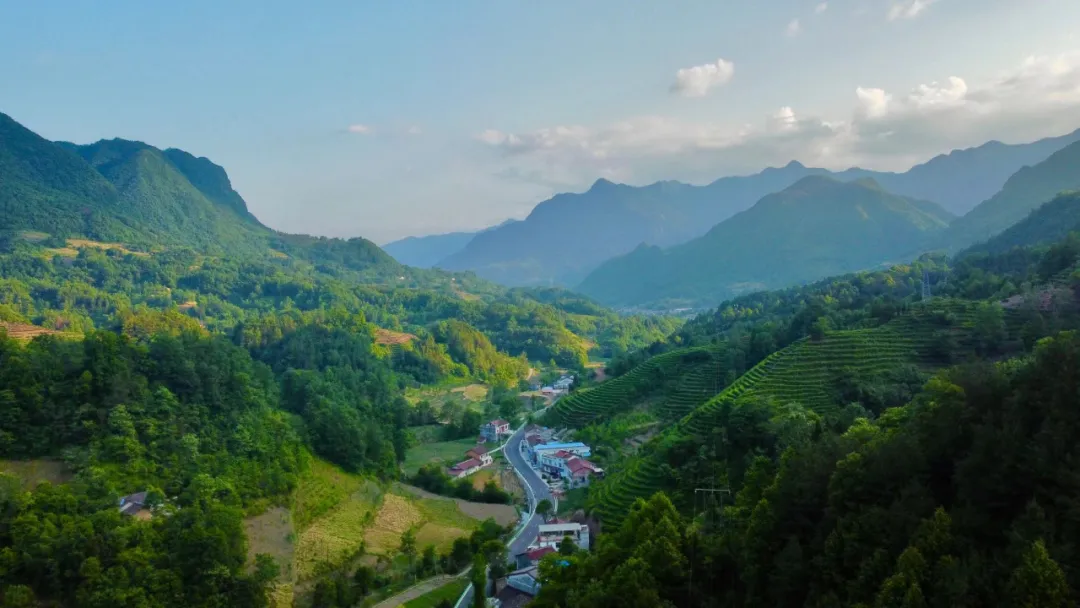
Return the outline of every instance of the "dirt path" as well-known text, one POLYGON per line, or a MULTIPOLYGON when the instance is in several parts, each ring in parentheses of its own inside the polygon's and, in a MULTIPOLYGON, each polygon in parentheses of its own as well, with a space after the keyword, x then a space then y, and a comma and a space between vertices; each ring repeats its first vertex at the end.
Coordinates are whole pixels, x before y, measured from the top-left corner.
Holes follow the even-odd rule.
POLYGON ((447 575, 440 575, 426 580, 402 592, 375 605, 374 608, 391 608, 400 606, 411 600, 416 599, 452 581, 455 577, 447 575))

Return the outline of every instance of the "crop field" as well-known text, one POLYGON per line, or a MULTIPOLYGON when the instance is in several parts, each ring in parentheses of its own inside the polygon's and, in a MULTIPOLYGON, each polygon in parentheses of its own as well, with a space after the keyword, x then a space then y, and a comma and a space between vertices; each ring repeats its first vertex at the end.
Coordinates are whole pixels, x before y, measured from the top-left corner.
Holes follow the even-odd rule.
POLYGON ((707 374, 701 374, 702 382, 686 386, 684 391, 668 385, 672 378, 678 378, 696 368, 711 368, 714 355, 710 349, 702 347, 671 351, 652 358, 623 375, 605 382, 593 388, 579 391, 558 401, 549 414, 553 419, 551 425, 582 427, 618 412, 627 411, 631 406, 648 396, 670 390, 679 397, 669 405, 672 412, 677 413, 700 403, 709 397, 706 390, 711 386, 705 381, 707 374))
POLYGON ((74 336, 78 334, 61 332, 34 325, 20 323, 0 322, 0 332, 5 332, 9 338, 20 340, 30 340, 40 335, 67 335, 74 336))
POLYGON ((395 494, 386 494, 378 510, 370 527, 366 531, 363 537, 369 553, 387 555, 394 553, 400 545, 400 540, 403 533, 414 526, 422 523, 423 517, 419 509, 415 506, 414 502, 405 497, 395 494))
POLYGON ((416 445, 407 450, 404 466, 406 473, 410 475, 414 474, 421 466, 433 463, 447 465, 456 463, 466 459, 465 453, 476 445, 476 439, 471 437, 465 439, 443 442, 439 442, 416 445))
MULTIPOLYGON (((492 518, 501 525, 505 526, 516 522, 518 518, 517 510, 512 506, 508 505, 473 502, 436 495, 416 487, 403 484, 395 486, 408 493, 419 498, 451 503, 455 504, 460 514, 472 519, 479 522, 492 518)), ((444 521, 451 522, 458 527, 465 525, 448 507, 440 507, 446 510, 446 517, 444 521)), ((424 503, 429 505, 434 503, 424 503)))
POLYGON ((406 344, 417 338, 415 335, 382 328, 375 328, 375 340, 376 344, 385 345, 397 345, 406 344))
POLYGON ((255 555, 267 554, 274 558, 281 570, 280 582, 292 583, 296 574, 294 570, 295 535, 290 511, 282 507, 274 507, 259 515, 245 519, 244 523, 246 536, 248 540, 248 565, 253 568, 255 555))
POLYGON ((0 472, 14 476, 20 480, 24 489, 31 490, 42 482, 48 482, 55 485, 65 483, 71 480, 73 475, 64 463, 58 460, 42 459, 32 460, 0 460, 0 472))
POLYGON ((456 393, 461 395, 466 399, 474 402, 483 401, 488 396, 489 388, 487 385, 474 383, 463 387, 457 387, 451 390, 452 393, 456 393))
POLYGON ((295 526, 300 529, 307 527, 312 521, 335 508, 370 483, 361 477, 348 473, 325 461, 313 458, 308 472, 300 479, 291 510, 295 526))
MULTIPOLYGON (((912 363, 931 371, 942 364, 931 356, 934 333, 943 328, 939 319, 946 314, 953 319, 948 327, 962 351, 969 340, 972 323, 972 307, 962 302, 940 301, 910 313, 878 328, 829 332, 819 341, 803 339, 767 357, 716 396, 691 411, 667 432, 683 435, 706 435, 718 424, 717 416, 724 407, 736 404, 741 397, 753 395, 766 398, 778 404, 795 403, 823 415, 833 412, 840 405, 833 401, 830 388, 838 371, 847 368, 866 375, 912 363)), ((609 525, 617 525, 637 497, 646 498, 662 487, 665 476, 660 454, 650 453, 627 460, 620 469, 592 489, 588 504, 609 525)), ((702 383, 691 372, 682 379, 692 387, 702 383)))

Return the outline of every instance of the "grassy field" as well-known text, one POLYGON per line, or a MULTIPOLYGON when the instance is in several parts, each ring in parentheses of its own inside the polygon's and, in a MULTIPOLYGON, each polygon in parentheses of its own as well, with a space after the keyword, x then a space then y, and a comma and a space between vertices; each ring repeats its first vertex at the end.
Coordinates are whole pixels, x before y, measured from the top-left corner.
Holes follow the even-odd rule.
POLYGON ((311 467, 307 474, 301 479, 294 497, 292 512, 296 527, 303 529, 317 518, 335 508, 363 487, 368 482, 361 477, 348 473, 329 463, 318 459, 312 459, 311 467))
POLYGON ((37 459, 33 460, 0 460, 0 472, 12 475, 21 481, 24 489, 32 489, 42 481, 46 481, 55 484, 61 484, 70 481, 73 476, 64 463, 60 461, 45 459, 37 459))
POLYGON ((289 510, 283 507, 274 507, 259 515, 245 519, 245 531, 248 541, 249 568, 254 566, 254 557, 259 554, 267 554, 274 558, 281 570, 280 580, 285 583, 292 583, 295 576, 294 566, 295 538, 292 516, 289 510))
POLYGON ((408 427, 407 431, 412 434, 416 444, 438 443, 441 439, 444 426, 439 424, 432 424, 430 425, 424 425, 408 427))
POLYGON ((452 464, 466 459, 465 453, 477 444, 475 438, 470 437, 465 439, 443 442, 439 442, 417 445, 407 450, 404 466, 407 474, 412 475, 423 465, 434 463, 445 464, 452 464))
POLYGON ((461 578, 444 585, 425 595, 405 603, 403 608, 434 608, 443 600, 448 600, 452 603, 456 601, 461 595, 468 584, 467 580, 461 578))
POLYGON ((487 397, 489 392, 489 386, 482 384, 474 383, 469 385, 457 386, 424 387, 419 389, 411 388, 406 390, 406 398, 409 402, 414 404, 422 400, 426 400, 438 409, 448 402, 457 402, 475 407, 479 407, 487 397))

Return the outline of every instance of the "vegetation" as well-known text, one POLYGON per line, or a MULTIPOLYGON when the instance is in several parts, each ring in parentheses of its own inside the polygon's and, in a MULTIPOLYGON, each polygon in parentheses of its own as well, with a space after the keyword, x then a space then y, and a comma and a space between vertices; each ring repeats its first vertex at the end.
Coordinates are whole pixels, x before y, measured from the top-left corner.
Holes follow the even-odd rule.
POLYGON ((477 490, 472 481, 468 478, 453 480, 444 472, 442 467, 438 465, 428 465, 420 467, 417 473, 409 479, 409 483, 433 493, 462 499, 470 501, 497 504, 510 504, 511 496, 499 487, 493 479, 488 479, 481 489, 477 490))

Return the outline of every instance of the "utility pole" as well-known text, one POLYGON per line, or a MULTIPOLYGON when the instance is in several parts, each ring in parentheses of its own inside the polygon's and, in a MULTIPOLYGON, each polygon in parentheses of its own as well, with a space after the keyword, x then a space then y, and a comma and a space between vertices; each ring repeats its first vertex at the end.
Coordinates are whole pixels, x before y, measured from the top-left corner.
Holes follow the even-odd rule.
MULTIPOLYGON (((696 521, 697 505, 697 496, 699 492, 704 494, 703 498, 706 500, 710 497, 719 494, 720 499, 721 519, 722 517, 723 499, 724 495, 730 495, 730 490, 727 488, 695 488, 693 502, 693 517, 692 521, 696 521)), ((694 549, 696 545, 696 540, 691 546, 690 572, 688 580, 688 591, 687 600, 689 601, 693 598, 692 593, 695 553, 694 549)))

